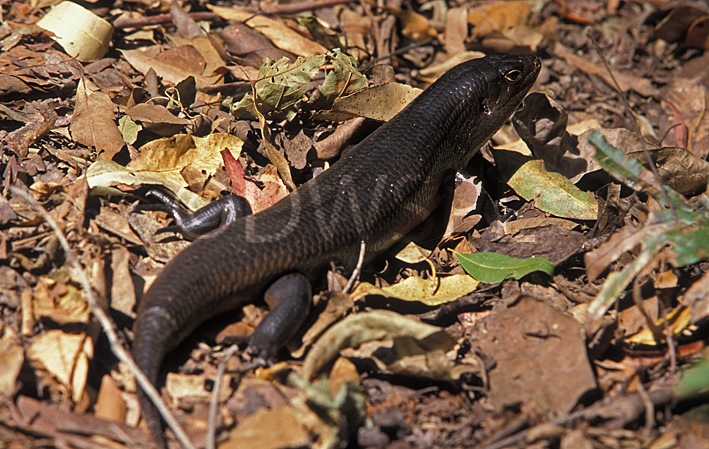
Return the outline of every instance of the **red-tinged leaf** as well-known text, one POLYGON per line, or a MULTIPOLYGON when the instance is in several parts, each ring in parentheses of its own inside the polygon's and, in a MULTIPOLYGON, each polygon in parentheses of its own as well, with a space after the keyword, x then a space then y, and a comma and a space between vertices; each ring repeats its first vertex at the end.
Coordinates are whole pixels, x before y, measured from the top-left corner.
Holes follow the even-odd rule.
POLYGON ((231 182, 236 194, 245 198, 249 203, 254 213, 256 213, 271 206, 273 203, 271 199, 261 191, 255 183, 244 176, 244 170, 238 162, 229 151, 225 149, 221 152, 227 174, 231 180, 231 182))

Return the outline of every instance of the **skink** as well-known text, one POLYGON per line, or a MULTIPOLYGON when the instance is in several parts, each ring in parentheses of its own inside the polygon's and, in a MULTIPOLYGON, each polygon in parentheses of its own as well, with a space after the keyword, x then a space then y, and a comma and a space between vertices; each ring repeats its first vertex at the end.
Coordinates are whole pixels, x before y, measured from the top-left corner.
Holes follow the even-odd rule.
MULTIPOLYGON (((366 244, 365 261, 376 257, 428 216, 439 202, 439 188, 455 171, 465 167, 473 155, 501 126, 517 108, 537 77, 541 64, 534 55, 509 55, 499 54, 465 62, 449 70, 397 115, 348 152, 330 168, 267 210, 238 219, 215 235, 195 241, 168 263, 143 297, 134 329, 133 354, 138 365, 155 384, 165 355, 204 321, 228 310, 240 307, 259 298, 270 284, 288 273, 302 273, 312 279, 323 273, 332 261, 351 269, 357 260, 362 240, 366 244)), ((164 446, 160 417, 150 402, 141 394, 140 399, 144 418, 157 441, 164 446)))

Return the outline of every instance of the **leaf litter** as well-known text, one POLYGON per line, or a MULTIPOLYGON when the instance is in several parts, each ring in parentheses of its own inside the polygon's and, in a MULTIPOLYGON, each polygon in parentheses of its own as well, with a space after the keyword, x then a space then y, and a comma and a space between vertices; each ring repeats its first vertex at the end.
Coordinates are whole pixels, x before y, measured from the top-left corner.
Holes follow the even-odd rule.
MULTIPOLYGON (((389 4, 318 2, 267 7, 285 14, 261 14, 251 5, 173 5, 167 17, 141 4, 107 10, 89 4, 88 11, 116 28, 97 43, 109 53, 83 62, 71 58, 36 21, 50 10, 30 3, 3 4, 0 28, 0 169, 3 173, 0 207, 0 343, 3 445, 30 445, 45 437, 53 446, 76 447, 100 444, 133 447, 151 442, 139 419, 133 375, 109 353, 104 335, 89 318, 86 297, 54 234, 29 203, 9 191, 11 185, 25 186, 61 226, 102 303, 128 342, 140 295, 184 242, 154 241, 153 232, 167 224, 163 213, 131 214, 131 206, 149 187, 162 186, 193 209, 231 191, 243 194, 258 212, 328 167, 345 147, 394 114, 432 80, 460 61, 495 51, 527 51, 543 55, 544 69, 524 108, 473 161, 439 212, 408 236, 416 245, 366 266, 353 293, 341 292, 349 273, 330 271, 311 320, 283 364, 255 371, 242 356, 229 360, 217 416, 222 447, 340 446, 347 443, 366 447, 706 447, 706 336, 709 301, 707 198, 708 76, 706 6, 699 2, 444 2, 389 4), (470 278, 456 257, 479 257, 492 252, 505 276, 470 278), (374 81, 382 63, 394 67, 382 81, 374 81)), ((250 305, 237 332, 218 320, 202 327, 170 357, 165 395, 196 445, 204 445, 208 400, 224 345, 258 324, 264 310, 250 305)))

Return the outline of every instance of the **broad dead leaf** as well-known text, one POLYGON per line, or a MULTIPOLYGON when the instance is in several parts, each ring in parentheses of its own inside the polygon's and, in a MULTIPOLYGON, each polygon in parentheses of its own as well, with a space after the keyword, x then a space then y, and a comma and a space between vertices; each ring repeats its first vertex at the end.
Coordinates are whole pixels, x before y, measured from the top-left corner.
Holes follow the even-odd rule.
POLYGON ((436 340, 435 346, 447 350, 451 348, 455 341, 440 328, 426 324, 416 320, 410 319, 391 311, 378 310, 372 312, 368 312, 352 315, 328 329, 316 343, 306 357, 303 368, 303 375, 306 379, 310 379, 342 349, 350 347, 355 348, 368 341, 379 340, 401 337, 407 337, 422 341, 439 334, 441 338, 436 340))
POLYGON ((77 89, 75 106, 70 128, 73 139, 78 142, 97 150, 99 154, 98 158, 104 160, 111 160, 123 147, 125 143, 115 121, 114 106, 107 94, 99 90, 98 87, 87 81, 82 80, 77 89))

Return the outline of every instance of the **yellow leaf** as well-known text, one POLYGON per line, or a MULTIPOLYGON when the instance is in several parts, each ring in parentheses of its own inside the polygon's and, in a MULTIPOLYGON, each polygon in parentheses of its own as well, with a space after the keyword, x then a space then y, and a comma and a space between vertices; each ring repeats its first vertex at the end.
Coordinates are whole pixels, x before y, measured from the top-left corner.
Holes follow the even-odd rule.
MULTIPOLYGON (((666 326, 673 336, 677 336, 688 327, 692 320, 692 307, 683 306, 670 312, 665 317, 661 318, 655 322, 656 326, 662 330, 665 326, 665 321, 667 322, 666 326)), ((630 343, 654 346, 664 343, 664 340, 657 341, 651 329, 647 327, 625 339, 630 343)))
POLYGON ((369 295, 381 295, 407 301, 416 301, 430 306, 434 306, 453 301, 474 291, 480 283, 468 275, 457 274, 452 276, 442 277, 433 281, 415 277, 410 277, 391 286, 380 289, 371 284, 364 282, 359 284, 351 296, 355 301, 369 295))

